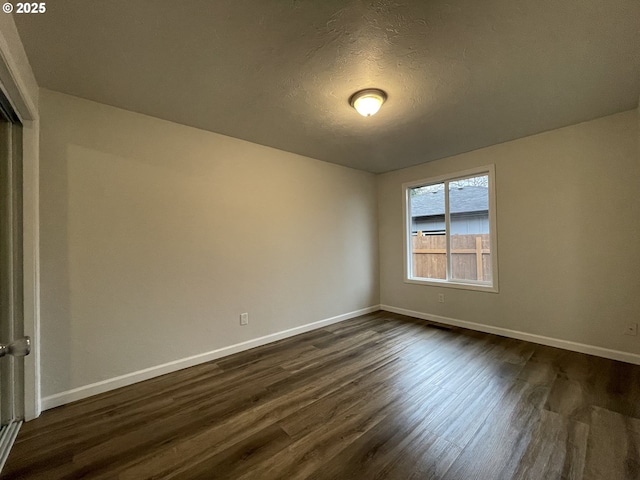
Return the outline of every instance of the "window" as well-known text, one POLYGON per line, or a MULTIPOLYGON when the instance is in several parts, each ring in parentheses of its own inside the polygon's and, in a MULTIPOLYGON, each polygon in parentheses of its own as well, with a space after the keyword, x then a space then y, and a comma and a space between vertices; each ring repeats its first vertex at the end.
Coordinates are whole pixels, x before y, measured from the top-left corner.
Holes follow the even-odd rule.
POLYGON ((498 292, 494 178, 494 166, 491 165, 450 175, 403 184, 406 225, 405 230, 406 251, 405 260, 405 282, 498 292))

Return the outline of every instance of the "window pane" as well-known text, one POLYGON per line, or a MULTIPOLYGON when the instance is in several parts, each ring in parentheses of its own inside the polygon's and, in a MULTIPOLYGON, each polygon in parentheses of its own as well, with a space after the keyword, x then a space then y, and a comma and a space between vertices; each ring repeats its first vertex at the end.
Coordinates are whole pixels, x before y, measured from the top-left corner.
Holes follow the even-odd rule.
POLYGON ((444 183, 409 189, 409 198, 411 217, 411 239, 410 243, 412 278, 441 279, 446 280, 446 252, 444 183))
POLYGON ((455 280, 469 280, 490 283, 492 279, 490 250, 489 207, 488 174, 457 180, 449 182, 449 202, 451 247, 451 278, 455 280))

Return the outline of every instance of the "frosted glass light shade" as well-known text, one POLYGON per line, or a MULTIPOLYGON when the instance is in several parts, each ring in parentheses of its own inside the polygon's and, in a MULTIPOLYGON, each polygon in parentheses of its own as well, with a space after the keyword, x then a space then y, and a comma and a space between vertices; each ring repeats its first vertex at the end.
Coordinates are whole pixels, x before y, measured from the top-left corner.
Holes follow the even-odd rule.
POLYGON ((371 116, 377 113, 386 99, 386 94, 382 90, 376 89, 368 89, 366 90, 362 90, 353 94, 350 100, 350 103, 359 114, 366 117, 371 116))

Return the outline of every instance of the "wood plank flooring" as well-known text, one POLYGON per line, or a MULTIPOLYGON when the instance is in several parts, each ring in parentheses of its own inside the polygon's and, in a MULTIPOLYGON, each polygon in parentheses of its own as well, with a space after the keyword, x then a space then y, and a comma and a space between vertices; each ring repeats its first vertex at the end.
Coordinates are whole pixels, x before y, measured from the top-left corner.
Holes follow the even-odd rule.
POLYGON ((445 329, 423 321, 384 312, 378 312, 47 411, 40 418, 24 425, 2 474, 1 479, 358 479, 488 479, 600 479, 605 480, 640 479, 640 367, 618 362, 462 329, 445 329))

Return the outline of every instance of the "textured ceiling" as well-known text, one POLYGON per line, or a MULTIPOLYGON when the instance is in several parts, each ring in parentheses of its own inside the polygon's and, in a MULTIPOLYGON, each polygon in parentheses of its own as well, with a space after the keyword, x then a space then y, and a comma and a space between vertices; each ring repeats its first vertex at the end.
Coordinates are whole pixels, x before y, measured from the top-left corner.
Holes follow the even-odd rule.
POLYGON ((38 82, 43 87, 138 112, 324 160, 374 172, 389 171, 636 107, 640 93, 640 0, 417 0, 413 1, 293 0, 59 0, 47 3, 46 14, 13 15, 38 82), (362 118, 347 104, 352 92, 367 87, 383 88, 390 98, 376 117, 362 118))

